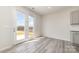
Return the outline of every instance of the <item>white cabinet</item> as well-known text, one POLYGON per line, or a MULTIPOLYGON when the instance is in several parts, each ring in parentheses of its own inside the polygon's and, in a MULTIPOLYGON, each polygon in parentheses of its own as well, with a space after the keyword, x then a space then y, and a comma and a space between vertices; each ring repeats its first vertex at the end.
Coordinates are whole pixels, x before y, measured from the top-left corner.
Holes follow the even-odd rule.
POLYGON ((71 22, 70 20, 72 26, 73 25, 79 25, 79 10, 75 11, 72 11, 70 15, 71 15, 71 22))
POLYGON ((79 44, 79 31, 71 31, 71 39, 73 43, 78 44, 79 44))

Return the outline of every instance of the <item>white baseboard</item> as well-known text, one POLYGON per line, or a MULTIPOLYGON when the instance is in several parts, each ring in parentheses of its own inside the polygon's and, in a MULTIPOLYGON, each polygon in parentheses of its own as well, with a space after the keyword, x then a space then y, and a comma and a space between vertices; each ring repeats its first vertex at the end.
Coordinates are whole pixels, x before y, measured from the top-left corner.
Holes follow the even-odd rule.
POLYGON ((59 38, 53 37, 43 36, 45 37, 53 39, 63 40, 66 41, 70 41, 70 40, 59 38))
POLYGON ((12 47, 14 46, 12 45, 5 47, 0 49, 0 53, 1 52, 11 48, 12 47))

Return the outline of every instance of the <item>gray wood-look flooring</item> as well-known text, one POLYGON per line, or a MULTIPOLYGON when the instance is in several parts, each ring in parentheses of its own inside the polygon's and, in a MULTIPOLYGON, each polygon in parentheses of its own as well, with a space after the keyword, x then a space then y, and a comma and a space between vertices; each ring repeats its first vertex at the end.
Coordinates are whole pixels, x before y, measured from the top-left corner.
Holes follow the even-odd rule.
POLYGON ((74 45, 71 43, 67 41, 60 40, 48 38, 41 37, 43 38, 35 38, 34 40, 26 42, 16 45, 13 47, 2 52, 3 53, 78 53, 79 51, 79 47, 75 45, 74 45))

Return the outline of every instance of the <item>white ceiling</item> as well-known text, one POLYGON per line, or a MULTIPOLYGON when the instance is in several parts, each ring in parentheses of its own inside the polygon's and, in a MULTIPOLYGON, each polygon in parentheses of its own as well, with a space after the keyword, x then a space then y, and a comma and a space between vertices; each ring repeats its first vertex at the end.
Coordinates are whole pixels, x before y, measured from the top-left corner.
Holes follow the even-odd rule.
POLYGON ((32 11, 40 15, 44 15, 55 12, 59 10, 61 10, 69 7, 65 6, 28 6, 27 8, 31 9, 32 11))

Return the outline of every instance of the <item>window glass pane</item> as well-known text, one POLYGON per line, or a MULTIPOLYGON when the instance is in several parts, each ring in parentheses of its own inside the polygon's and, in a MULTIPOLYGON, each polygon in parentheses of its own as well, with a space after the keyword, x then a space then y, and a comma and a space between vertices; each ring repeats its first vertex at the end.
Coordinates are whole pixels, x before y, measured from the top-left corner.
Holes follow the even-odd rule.
POLYGON ((30 27, 34 27, 34 22, 33 17, 29 16, 29 25, 30 27))
POLYGON ((24 27, 25 25, 25 17, 23 13, 18 11, 17 12, 17 32, 16 30, 17 36, 17 40, 20 40, 25 39, 24 27))
POLYGON ((29 16, 29 37, 30 39, 34 37, 34 18, 31 16, 29 16))

